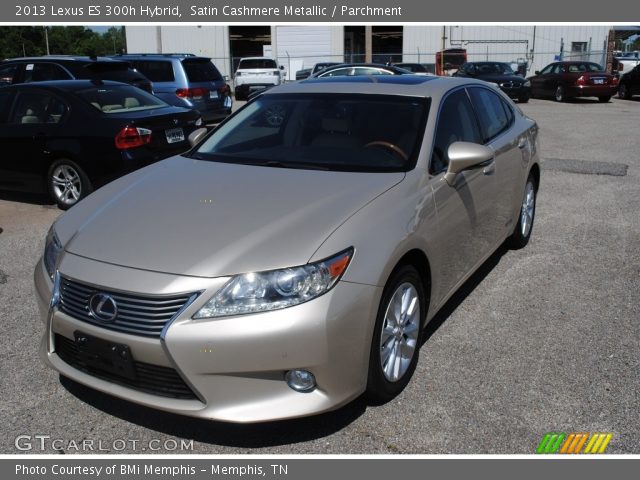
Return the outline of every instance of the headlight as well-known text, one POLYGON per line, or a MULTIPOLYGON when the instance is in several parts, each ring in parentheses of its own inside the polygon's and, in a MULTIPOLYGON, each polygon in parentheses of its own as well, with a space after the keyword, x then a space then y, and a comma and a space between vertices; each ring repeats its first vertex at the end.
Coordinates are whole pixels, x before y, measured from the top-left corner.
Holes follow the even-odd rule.
POLYGON ((196 120, 195 125, 197 127, 199 127, 203 125, 203 122, 202 117, 200 117, 196 120))
POLYGON ((46 270, 50 278, 53 279, 60 254, 64 250, 56 234, 53 225, 49 231, 46 238, 44 255, 43 257, 46 270))
POLYGON ((313 299, 329 291, 338 281, 346 269, 353 255, 353 249, 351 248, 332 257, 319 262, 280 270, 243 274, 232 277, 192 318, 200 319, 263 312, 285 308, 303 303, 313 299))
POLYGON ((524 87, 530 87, 531 85, 531 84, 530 80, 526 80, 523 84, 524 87))

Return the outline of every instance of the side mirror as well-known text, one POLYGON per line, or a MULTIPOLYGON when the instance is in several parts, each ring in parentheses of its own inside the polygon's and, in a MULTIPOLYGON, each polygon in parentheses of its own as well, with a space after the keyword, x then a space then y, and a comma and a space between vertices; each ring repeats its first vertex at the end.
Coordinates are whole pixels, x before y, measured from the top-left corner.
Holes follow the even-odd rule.
POLYGON ((537 70, 533 73, 536 75, 540 75, 540 71, 537 70))
POLYGON ((194 130, 188 137, 189 142, 192 147, 196 146, 206 135, 208 131, 206 128, 201 128, 194 130))
POLYGON ((458 141, 451 144, 448 149, 449 164, 446 172, 444 178, 449 186, 454 186, 457 175, 464 170, 479 166, 484 163, 488 162, 494 158, 494 152, 491 148, 475 143, 458 141))
POLYGON ((279 68, 280 70, 284 70, 284 66, 282 65, 280 65, 279 68))

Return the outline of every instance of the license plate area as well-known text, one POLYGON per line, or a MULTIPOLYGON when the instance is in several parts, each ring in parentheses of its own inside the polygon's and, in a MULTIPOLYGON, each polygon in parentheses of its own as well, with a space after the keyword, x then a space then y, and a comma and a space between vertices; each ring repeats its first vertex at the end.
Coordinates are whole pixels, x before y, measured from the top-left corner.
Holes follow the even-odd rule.
POLYGON ((175 129, 171 129, 165 130, 166 140, 167 138, 167 143, 171 144, 181 142, 185 140, 184 132, 182 128, 173 128, 175 129))
POLYGON ((94 337, 79 331, 75 331, 74 334, 75 343, 78 351, 78 359, 88 367, 100 371, 131 380, 136 380, 136 375, 134 362, 129 345, 115 343, 94 337))
POLYGON ((597 85, 603 85, 604 83, 604 79, 600 78, 595 78, 594 80, 593 78, 593 83, 597 85))

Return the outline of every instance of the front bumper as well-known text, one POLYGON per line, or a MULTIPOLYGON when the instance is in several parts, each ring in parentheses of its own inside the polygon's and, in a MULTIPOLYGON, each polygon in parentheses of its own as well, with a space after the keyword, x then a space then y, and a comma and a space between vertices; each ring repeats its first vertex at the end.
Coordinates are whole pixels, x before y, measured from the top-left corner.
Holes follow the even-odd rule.
POLYGON ((526 86, 512 87, 500 86, 500 89, 512 99, 529 99, 531 96, 531 86, 525 87, 526 86))
POLYGON ((205 320, 191 320, 192 315, 226 282, 227 278, 207 279, 141 271, 97 262, 65 253, 58 268, 65 276, 87 284, 123 291, 156 294, 203 292, 169 326, 161 338, 150 338, 114 331, 74 318, 55 307, 49 308, 53 285, 40 261, 35 271, 35 284, 40 312, 46 326, 41 346, 41 355, 45 362, 65 376, 100 391, 140 404, 170 412, 208 419, 236 422, 258 422, 311 415, 338 408, 361 394, 366 387, 369 350, 381 287, 341 282, 327 294, 301 305, 266 313, 205 320), (56 335, 72 340, 77 331, 115 343, 128 345, 135 361, 175 370, 196 395, 193 399, 166 398, 97 377, 73 367, 56 353, 56 335), (318 386, 311 393, 300 393, 289 388, 284 380, 285 371, 304 368, 314 373, 318 386))

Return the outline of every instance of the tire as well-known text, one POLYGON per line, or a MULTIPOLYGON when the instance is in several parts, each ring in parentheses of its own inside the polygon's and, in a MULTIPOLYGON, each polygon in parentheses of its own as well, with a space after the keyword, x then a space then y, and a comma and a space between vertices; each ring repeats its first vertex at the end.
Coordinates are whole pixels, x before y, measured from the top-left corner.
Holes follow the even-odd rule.
POLYGON ((611 97, 612 96, 599 96, 598 99, 600 103, 606 103, 610 101, 611 97))
POLYGON ((554 93, 554 99, 558 102, 562 102, 566 101, 566 95, 565 90, 563 86, 559 85, 556 89, 554 93))
POLYGON ((628 89, 626 85, 622 84, 619 87, 618 94, 618 98, 628 100, 632 97, 630 89, 628 89))
POLYGON ((519 97, 518 100, 519 103, 527 103, 529 101, 530 97, 528 96, 521 96, 523 97, 519 97))
POLYGON ((426 307, 424 286, 416 269, 410 265, 402 265, 393 272, 384 290, 376 320, 370 355, 367 391, 368 399, 376 403, 389 401, 400 393, 408 384, 417 364, 421 342, 422 328, 426 314, 426 307), (401 325, 398 325, 393 308, 395 304, 401 313, 401 325), (405 300, 403 308, 403 296, 405 300))
POLYGON ((47 187, 50 197, 58 206, 61 210, 67 210, 89 194, 93 189, 90 181, 81 167, 71 160, 67 159, 57 159, 49 168, 47 174, 47 187))
POLYGON ((525 187, 517 224, 513 233, 508 240, 509 246, 513 249, 519 249, 525 247, 528 243, 532 232, 535 214, 537 191, 537 185, 533 175, 529 174, 525 187))

